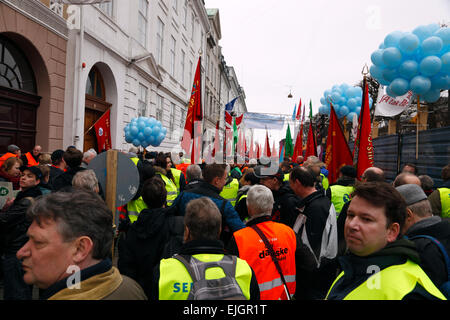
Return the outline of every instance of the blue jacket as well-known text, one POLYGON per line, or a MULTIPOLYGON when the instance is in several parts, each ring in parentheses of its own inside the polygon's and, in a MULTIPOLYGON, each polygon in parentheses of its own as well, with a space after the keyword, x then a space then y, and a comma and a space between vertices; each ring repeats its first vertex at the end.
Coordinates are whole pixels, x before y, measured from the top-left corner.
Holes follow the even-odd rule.
POLYGON ((231 203, 219 195, 220 190, 208 183, 202 181, 200 183, 190 190, 181 192, 179 196, 174 200, 173 206, 177 207, 179 215, 183 215, 184 216, 187 203, 192 200, 202 197, 207 197, 211 199, 217 206, 221 213, 225 224, 223 228, 227 226, 234 232, 241 229, 245 227, 245 225, 241 220, 238 213, 235 210, 231 203))

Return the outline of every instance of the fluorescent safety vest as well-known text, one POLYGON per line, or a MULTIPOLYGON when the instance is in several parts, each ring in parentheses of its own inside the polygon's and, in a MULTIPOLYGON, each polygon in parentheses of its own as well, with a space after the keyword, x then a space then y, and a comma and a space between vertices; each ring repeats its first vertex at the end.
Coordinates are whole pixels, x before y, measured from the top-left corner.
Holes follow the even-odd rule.
POLYGON ((343 206, 350 200, 350 196, 353 191, 354 191, 354 187, 352 186, 332 185, 331 187, 330 185, 331 193, 331 201, 333 204, 335 208, 338 217, 340 212, 341 212, 343 206))
POLYGON ((229 184, 224 186, 220 194, 223 198, 229 201, 233 206, 234 207, 236 203, 237 194, 239 189, 239 183, 238 181, 235 177, 229 184))
POLYGON ((141 211, 148 208, 144 201, 143 200, 142 196, 137 199, 129 202, 128 201, 127 208, 128 216, 131 223, 133 223, 137 220, 139 215, 141 211))
POLYGON ((133 162, 137 167, 137 163, 138 163, 140 159, 137 157, 133 157, 129 159, 132 161, 133 161, 133 162))
MULTIPOLYGON (((159 296, 159 300, 185 300, 188 298, 192 284, 192 280, 185 266, 179 261, 173 258, 162 259, 160 263, 159 296)), ((238 258, 236 264, 236 270, 235 279, 247 300, 250 299, 250 286, 252 274, 252 271, 247 262, 238 258)), ((222 260, 224 254, 197 254, 192 256, 203 262, 213 262, 222 260)), ((218 279, 226 276, 221 268, 208 268, 205 273, 206 279, 218 279)))
POLYGON ((178 192, 177 193, 177 188, 174 182, 166 176, 162 174, 159 172, 155 173, 159 175, 160 175, 163 180, 165 183, 167 193, 167 197, 166 202, 167 202, 167 206, 171 206, 176 198, 177 198, 178 192))
POLYGON ((12 157, 18 157, 18 155, 8 152, 6 153, 2 156, 0 158, 0 168, 6 160, 12 157))
POLYGON ((28 163, 28 165, 26 166, 30 167, 39 165, 39 162, 36 161, 30 152, 27 152, 25 155, 27 159, 28 163))
MULTIPOLYGON (((406 263, 399 265, 394 265, 386 268, 370 276, 367 280, 345 296, 343 300, 400 300, 408 294, 413 291, 418 283, 430 294, 439 299, 447 300, 445 297, 433 283, 425 273, 420 266, 408 259, 406 263)), ((344 275, 343 271, 336 279, 332 285, 327 295, 326 300, 333 289, 344 275)))
POLYGON ((441 212, 441 216, 444 218, 450 218, 450 188, 438 188, 440 194, 441 206, 442 207, 441 212))
POLYGON ((285 175, 284 173, 284 177, 283 181, 289 181, 290 177, 290 173, 286 173, 285 175))
MULTIPOLYGON (((260 296, 261 300, 286 300, 287 298, 280 275, 264 243, 256 231, 249 227, 237 231, 233 234, 239 251, 239 257, 247 261, 254 271, 256 276, 260 291, 260 296)), ((276 255, 286 281, 289 292, 291 296, 295 293, 296 285, 296 268, 295 261, 296 239, 294 231, 286 225, 271 221, 265 221, 257 225, 271 243, 276 255)))
POLYGON ((329 181, 327 177, 322 173, 319 174, 322 176, 322 185, 325 191, 326 190, 327 190, 329 186, 329 181))
POLYGON ((180 192, 180 178, 182 171, 174 168, 171 168, 172 175, 174 176, 175 182, 175 186, 176 184, 178 195, 180 192))

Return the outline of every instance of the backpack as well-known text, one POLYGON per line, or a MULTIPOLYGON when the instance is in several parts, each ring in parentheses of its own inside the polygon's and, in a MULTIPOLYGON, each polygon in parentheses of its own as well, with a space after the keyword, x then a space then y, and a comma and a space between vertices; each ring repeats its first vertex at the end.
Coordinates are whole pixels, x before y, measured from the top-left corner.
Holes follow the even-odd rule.
POLYGON ((247 300, 243 293, 235 278, 236 272, 237 258, 236 256, 224 255, 221 260, 213 262, 203 262, 191 256, 189 261, 181 255, 172 256, 182 263, 186 268, 193 281, 189 295, 187 300, 247 300), (206 270, 210 268, 215 268, 218 267, 222 269, 226 276, 218 279, 206 279, 206 270))
POLYGON ((450 259, 447 252, 445 248, 440 241, 433 237, 428 235, 417 235, 412 237, 408 237, 409 240, 414 240, 419 238, 423 238, 431 240, 439 249, 444 258, 447 269, 447 281, 442 284, 439 288, 439 289, 444 296, 448 299, 450 299, 450 259))

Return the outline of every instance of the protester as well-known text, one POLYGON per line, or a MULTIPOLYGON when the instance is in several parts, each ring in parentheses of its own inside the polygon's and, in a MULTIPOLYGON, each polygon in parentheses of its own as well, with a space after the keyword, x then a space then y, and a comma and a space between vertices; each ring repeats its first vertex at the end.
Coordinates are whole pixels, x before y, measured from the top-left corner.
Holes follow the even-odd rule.
POLYGON ((246 200, 248 191, 250 190, 251 186, 255 185, 259 183, 259 179, 255 176, 253 168, 249 168, 243 176, 240 181, 240 183, 242 186, 238 191, 236 200, 235 209, 238 213, 241 220, 245 221, 249 219, 249 217, 246 200))
POLYGON ((186 178, 187 184, 184 189, 185 191, 189 190, 193 188, 199 183, 203 180, 202 175, 202 171, 199 165, 195 164, 192 164, 187 167, 186 172, 186 178))
POLYGON ((50 168, 50 174, 49 183, 53 186, 54 179, 65 171, 67 166, 63 158, 64 152, 64 150, 60 149, 56 149, 58 150, 53 151, 51 155, 51 158, 52 164, 50 168))
POLYGON ((38 186, 42 178, 42 173, 38 167, 31 167, 21 166, 22 175, 20 181, 20 185, 21 191, 17 194, 16 198, 8 201, 3 208, 4 212, 0 212, 0 242, 1 246, 0 250, 3 254, 4 292, 4 300, 32 300, 32 287, 24 283, 21 262, 17 259, 16 254, 18 251, 28 240, 26 233, 30 223, 27 219, 26 214, 27 210, 35 199, 43 194, 38 186))
POLYGON ((42 178, 38 186, 40 189, 43 195, 45 195, 51 193, 53 189, 52 190, 52 186, 49 182, 50 168, 48 165, 43 164, 39 164, 39 165, 35 167, 38 167, 42 173, 42 178))
POLYGON ((239 190, 239 178, 234 177, 230 173, 227 179, 227 182, 222 189, 221 193, 220 191, 220 196, 229 201, 232 205, 234 207, 236 203, 238 190, 239 190))
POLYGON ((149 298, 151 292, 152 278, 152 271, 162 258, 170 258, 173 254, 178 252, 182 245, 184 228, 182 216, 175 217, 176 211, 169 208, 165 208, 167 192, 163 181, 158 175, 144 182, 142 193, 142 197, 149 209, 142 210, 136 222, 132 224, 127 233, 125 238, 119 240, 119 252, 118 267, 121 273, 135 279, 142 287, 149 298))
POLYGON ((39 164, 39 157, 41 153, 42 149, 40 145, 35 145, 32 151, 30 152, 25 153, 21 158, 23 162, 23 165, 31 167, 31 166, 35 166, 39 164))
POLYGON ((254 271, 259 285, 261 300, 286 300, 291 298, 295 294, 296 282, 296 277, 295 254, 297 246, 297 239, 293 230, 284 224, 272 221, 271 217, 274 201, 271 190, 262 185, 255 185, 249 189, 246 200, 248 211, 250 218, 246 224, 247 227, 234 233, 232 238, 228 246, 227 251, 232 254, 238 256, 249 264, 254 271), (280 267, 283 279, 281 276, 269 251, 275 252, 277 261, 280 267), (259 230, 267 240, 271 248, 268 248, 255 228, 259 230), (284 285, 283 278, 286 285, 284 285))
POLYGON ((120 274, 109 258, 111 252, 113 237, 112 222, 112 214, 102 199, 94 193, 79 189, 71 192, 58 192, 39 199, 33 204, 29 211, 29 216, 32 223, 28 230, 29 240, 17 253, 17 257, 23 262, 23 268, 25 272, 24 279, 27 284, 34 284, 44 291, 41 297, 51 300, 145 300, 146 297, 141 287, 133 280, 120 274))
POLYGON ((426 175, 420 175, 418 177, 421 183, 421 186, 423 190, 427 196, 428 197, 434 190, 433 185, 434 187, 434 182, 432 178, 430 176, 426 175))
POLYGON ((63 154, 63 158, 67 166, 68 166, 67 171, 61 174, 54 178, 53 183, 52 181, 54 191, 58 191, 63 188, 72 186, 72 181, 73 177, 76 173, 80 171, 85 170, 85 168, 81 167, 82 159, 83 155, 79 149, 69 147, 63 154))
POLYGON ((441 173, 441 177, 443 182, 439 188, 438 188, 429 196, 429 200, 431 204, 432 208, 433 215, 440 216, 444 218, 450 218, 450 163, 442 169, 441 173))
POLYGON ((87 168, 89 164, 92 160, 93 159, 97 156, 97 153, 95 149, 92 148, 83 153, 83 155, 82 162, 80 166, 84 168, 87 168))
POLYGON ((211 199, 217 206, 224 220, 222 228, 221 239, 227 242, 231 236, 233 232, 245 227, 244 223, 240 220, 239 216, 229 201, 226 200, 219 195, 227 180, 227 173, 224 165, 220 164, 207 164, 203 170, 202 173, 204 181, 200 182, 197 186, 187 191, 181 193, 174 202, 179 214, 183 216, 185 213, 186 206, 191 200, 205 196, 211 199))
POLYGON ((381 169, 377 167, 368 167, 363 173, 361 177, 361 180, 364 182, 373 182, 377 181, 381 182, 385 182, 386 179, 385 178, 384 171, 381 169))
POLYGON ((415 175, 409 172, 405 172, 398 174, 394 181, 393 184, 394 187, 397 187, 406 184, 416 184, 420 186, 421 186, 421 183, 419 178, 415 175))
POLYGON ((84 189, 98 194, 100 190, 98 180, 94 171, 90 169, 86 169, 88 170, 83 170, 76 173, 73 178, 72 182, 72 186, 84 189))
POLYGON ((176 184, 176 180, 171 170, 171 166, 172 164, 170 158, 165 155, 165 154, 161 152, 158 155, 155 161, 154 167, 156 174, 162 178, 165 183, 167 192, 167 206, 171 206, 177 197, 179 193, 179 189, 176 184))
POLYGON ((431 206, 426 195, 420 187, 414 184, 406 184, 396 188, 399 193, 403 196, 407 205, 405 223, 401 233, 405 235, 409 238, 414 241, 418 249, 421 259, 421 266, 433 282, 438 288, 448 280, 448 272, 446 267, 446 263, 442 256, 438 247, 429 239, 420 237, 415 239, 413 237, 425 235, 433 237, 442 243, 446 249, 447 252, 450 256, 450 222, 446 220, 442 220, 440 216, 433 216, 431 206))
POLYGON ((260 166, 255 167, 254 172, 255 177, 259 179, 259 183, 267 187, 272 191, 274 200, 275 202, 273 206, 272 219, 277 222, 283 223, 291 227, 293 226, 298 214, 297 207, 300 201, 289 185, 289 181, 283 181, 284 175, 281 168, 274 169, 260 165, 260 166))
POLYGON ((327 189, 326 192, 327 197, 329 198, 335 207, 337 216, 339 215, 344 205, 350 200, 350 196, 354 189, 356 178, 357 173, 354 167, 349 165, 345 165, 339 169, 339 173, 338 180, 327 189))
POLYGON ((3 164, 8 158, 12 157, 16 157, 20 158, 21 156, 21 151, 19 147, 15 145, 12 144, 7 147, 7 153, 6 153, 0 157, 0 166, 1 168, 3 164))
POLYGON ((177 194, 178 194, 185 189, 186 183, 185 175, 181 170, 177 169, 173 160, 172 159, 171 153, 167 153, 165 154, 167 163, 167 169, 165 170, 170 170, 172 174, 174 183, 177 187, 177 194), (170 161, 170 165, 169 163, 168 161, 170 161))
POLYGON ((403 198, 395 188, 387 183, 375 182, 368 182, 356 187, 348 209, 345 227, 345 238, 350 253, 339 258, 342 271, 332 285, 327 295, 327 300, 395 300, 418 299, 446 299, 436 287, 418 264, 420 259, 413 242, 405 239, 397 240, 404 225, 406 214, 406 204, 403 198))
POLYGON ((416 165, 412 163, 406 163, 403 167, 401 173, 410 173, 417 176, 418 174, 418 169, 416 165))
POLYGON ((259 289, 255 275, 248 263, 237 257, 225 254, 222 242, 218 240, 220 235, 222 218, 219 210, 213 201, 207 197, 200 197, 189 202, 186 207, 184 221, 184 244, 181 250, 180 254, 168 259, 162 259, 153 272, 154 276, 151 295, 152 299, 169 300, 179 300, 194 299, 195 292, 197 299, 223 299, 227 298, 253 300, 259 300, 259 289), (207 291, 203 290, 206 296, 200 296, 204 287, 198 279, 204 279, 209 286, 207 291), (188 270, 189 264, 199 270, 198 274, 188 270), (209 280, 219 279, 214 282, 209 280))
POLYGON ((11 182, 13 186, 13 190, 19 190, 20 186, 19 183, 21 175, 21 173, 20 168, 23 164, 21 159, 17 157, 11 157, 6 160, 5 160, 3 164, 0 168, 0 182, 11 182))
POLYGON ((336 221, 336 213, 333 205, 330 200, 326 197, 322 191, 318 191, 315 187, 315 179, 311 170, 304 167, 297 166, 291 173, 289 181, 292 189, 302 200, 298 206, 299 213, 297 219, 294 224, 293 228, 303 245, 299 248, 296 261, 297 267, 296 273, 297 277, 296 299, 323 299, 334 278, 336 267, 335 260, 338 248, 336 221))

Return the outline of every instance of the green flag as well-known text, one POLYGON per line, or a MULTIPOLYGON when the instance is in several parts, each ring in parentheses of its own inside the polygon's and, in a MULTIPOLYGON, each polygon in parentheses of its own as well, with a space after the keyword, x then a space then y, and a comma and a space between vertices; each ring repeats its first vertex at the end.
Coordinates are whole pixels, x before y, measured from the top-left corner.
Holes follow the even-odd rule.
POLYGON ((312 107, 312 102, 310 99, 310 116, 309 116, 311 120, 313 118, 312 107))
POLYGON ((238 131, 236 122, 236 118, 234 118, 233 121, 233 149, 235 153, 236 151, 236 145, 238 141, 238 131))
POLYGON ((284 152, 285 157, 292 157, 293 153, 293 146, 291 134, 290 130, 290 126, 288 123, 288 127, 286 132, 285 143, 285 154, 284 152))

